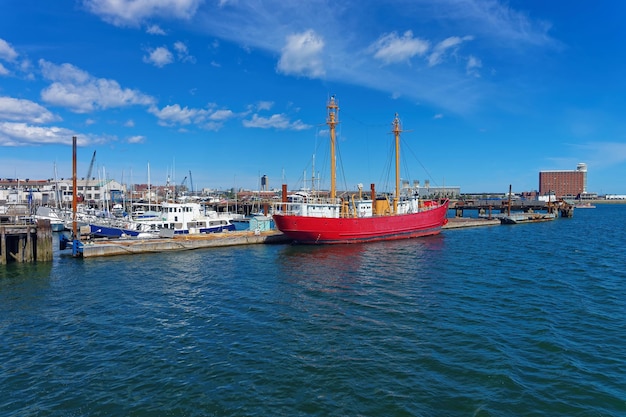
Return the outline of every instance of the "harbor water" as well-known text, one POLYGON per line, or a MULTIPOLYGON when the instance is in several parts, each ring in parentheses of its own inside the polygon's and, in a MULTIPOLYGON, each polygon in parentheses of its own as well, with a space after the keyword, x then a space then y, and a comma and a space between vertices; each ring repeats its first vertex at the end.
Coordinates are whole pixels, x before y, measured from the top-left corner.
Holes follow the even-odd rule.
POLYGON ((81 260, 55 253, 53 263, 13 264, 0 267, 0 416, 532 416, 626 416, 626 205, 600 205, 595 209, 576 210, 573 218, 543 223, 448 230, 436 237, 358 245, 322 246, 259 245, 81 260))

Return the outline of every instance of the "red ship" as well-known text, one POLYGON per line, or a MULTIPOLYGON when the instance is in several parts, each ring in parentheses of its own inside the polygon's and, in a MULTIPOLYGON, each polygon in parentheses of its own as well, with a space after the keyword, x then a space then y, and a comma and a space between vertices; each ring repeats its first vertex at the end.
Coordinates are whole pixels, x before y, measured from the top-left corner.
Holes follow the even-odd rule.
POLYGON ((373 183, 369 197, 364 199, 361 186, 358 193, 347 198, 336 198, 335 128, 338 122, 338 104, 333 96, 327 106, 328 115, 327 122, 330 132, 330 155, 331 185, 329 199, 324 199, 304 193, 287 194, 287 187, 283 184, 283 201, 275 206, 273 218, 278 229, 297 243, 308 244, 322 244, 355 243, 412 238, 438 234, 447 220, 448 200, 420 200, 417 190, 409 188, 400 189, 400 122, 397 113, 393 123, 393 131, 395 139, 395 191, 392 202, 387 196, 378 197, 373 183))

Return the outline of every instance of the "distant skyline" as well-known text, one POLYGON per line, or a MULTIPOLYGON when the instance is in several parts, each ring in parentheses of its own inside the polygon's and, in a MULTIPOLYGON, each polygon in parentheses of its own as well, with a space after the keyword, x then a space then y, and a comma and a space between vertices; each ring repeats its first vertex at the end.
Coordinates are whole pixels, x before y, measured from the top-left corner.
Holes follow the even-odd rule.
POLYGON ((338 137, 340 153, 339 188, 356 189, 357 184, 384 183, 394 114, 403 122, 407 178, 440 186, 460 186, 463 193, 496 192, 537 190, 540 170, 575 170, 578 163, 588 164, 587 191, 602 194, 626 194, 626 56, 623 52, 625 3, 470 0, 309 1, 171 0, 3 0, 0 15, 0 178, 45 179, 71 176, 71 137, 78 136, 78 177, 85 177, 94 151, 98 152, 92 176, 104 176, 125 183, 148 183, 148 165, 153 184, 180 184, 191 171, 196 188, 258 188, 261 175, 267 175, 272 189, 285 182, 291 190, 303 186, 303 176, 322 175, 322 187, 328 187, 326 109, 327 98, 335 94, 340 106, 338 137))

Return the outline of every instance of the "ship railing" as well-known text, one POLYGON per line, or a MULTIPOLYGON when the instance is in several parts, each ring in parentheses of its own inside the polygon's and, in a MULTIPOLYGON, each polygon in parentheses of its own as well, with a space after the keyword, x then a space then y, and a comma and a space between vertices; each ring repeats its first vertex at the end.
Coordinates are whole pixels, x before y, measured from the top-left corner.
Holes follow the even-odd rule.
POLYGON ((298 215, 303 216, 312 215, 312 213, 316 213, 315 215, 323 216, 323 208, 328 210, 328 217, 335 217, 335 212, 338 213, 341 209, 341 204, 337 203, 333 204, 328 202, 323 202, 318 202, 313 203, 305 202, 286 202, 274 203, 272 206, 272 213, 286 215, 298 215))

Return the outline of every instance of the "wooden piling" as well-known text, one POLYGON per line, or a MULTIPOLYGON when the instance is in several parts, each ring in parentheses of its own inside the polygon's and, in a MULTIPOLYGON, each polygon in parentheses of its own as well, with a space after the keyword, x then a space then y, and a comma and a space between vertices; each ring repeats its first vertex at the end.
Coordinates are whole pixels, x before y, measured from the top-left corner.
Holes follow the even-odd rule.
POLYGON ((0 226, 0 265, 2 264, 6 264, 7 262, 6 243, 6 239, 5 228, 6 227, 0 226))
POLYGON ((46 219, 39 219, 37 222, 36 249, 36 262, 52 261, 53 257, 53 249, 52 245, 53 239, 52 226, 51 228, 50 220, 46 219))
POLYGON ((49 219, 36 223, 27 222, 19 224, 3 224, 0 228, 0 266, 10 262, 17 262, 22 263, 40 261, 51 261, 53 257, 52 244, 52 231, 49 219))

